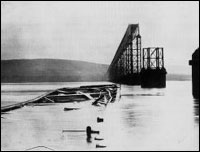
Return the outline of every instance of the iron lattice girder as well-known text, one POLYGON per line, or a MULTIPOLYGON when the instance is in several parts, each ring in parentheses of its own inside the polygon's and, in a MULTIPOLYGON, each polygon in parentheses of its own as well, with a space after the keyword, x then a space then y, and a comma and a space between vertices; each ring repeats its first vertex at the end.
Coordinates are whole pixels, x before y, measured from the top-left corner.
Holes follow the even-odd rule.
POLYGON ((141 69, 141 37, 139 34, 139 25, 137 24, 132 24, 130 25, 129 25, 123 38, 120 44, 112 62, 108 70, 109 75, 110 75, 113 77, 117 77, 121 75, 126 75, 135 73, 139 73, 141 69))
POLYGON ((164 55, 163 48, 159 47, 151 47, 147 48, 143 48, 143 52, 142 57, 143 55, 142 62, 143 68, 147 69, 148 68, 153 69, 158 68, 160 69, 164 67, 164 55))

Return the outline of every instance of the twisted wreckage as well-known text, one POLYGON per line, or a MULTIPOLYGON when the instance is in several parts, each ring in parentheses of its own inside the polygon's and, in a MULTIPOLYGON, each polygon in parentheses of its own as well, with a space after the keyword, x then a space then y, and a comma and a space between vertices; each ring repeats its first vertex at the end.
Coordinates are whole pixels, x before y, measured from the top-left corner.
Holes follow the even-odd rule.
MULTIPOLYGON (((21 108, 25 106, 40 106, 44 105, 44 106, 49 104, 64 103, 77 102, 92 101, 90 105, 97 106, 105 106, 109 103, 111 103, 115 101, 119 96, 118 90, 120 87, 115 84, 110 84, 108 85, 98 85, 82 86, 74 88, 63 88, 57 89, 48 93, 31 100, 11 105, 7 106, 1 107, 1 114, 2 114, 9 111, 21 108)), ((65 107, 64 109, 65 111, 72 110, 76 110, 80 108, 75 108, 65 107)))

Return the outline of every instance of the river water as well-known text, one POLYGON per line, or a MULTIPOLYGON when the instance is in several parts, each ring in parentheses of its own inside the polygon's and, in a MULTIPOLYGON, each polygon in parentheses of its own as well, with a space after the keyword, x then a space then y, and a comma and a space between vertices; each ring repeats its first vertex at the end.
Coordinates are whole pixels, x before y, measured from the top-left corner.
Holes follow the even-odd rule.
MULTIPOLYGON (((64 107, 70 106, 67 104, 60 104, 45 106, 39 106, 33 107, 29 106, 1 115, 1 150, 27 150, 35 147, 39 147, 32 150, 47 150, 47 147, 54 150, 130 150, 137 151, 144 150, 152 151, 165 150, 174 150, 183 151, 199 150, 199 101, 194 100, 191 93, 191 81, 168 81, 166 89, 141 89, 140 86, 135 86, 121 85, 121 98, 114 103, 110 104, 106 107, 93 107, 90 102, 79 103, 74 103, 73 106, 78 106, 82 109, 74 111, 63 111, 64 107), (62 132, 62 130, 84 130, 87 126, 91 126, 95 130, 99 130, 100 134, 92 136, 91 142, 87 141, 85 132, 62 132), (103 123, 97 123, 97 117, 105 118, 103 123), (96 145, 107 146, 104 148, 96 148, 96 145), (105 139, 103 140, 95 140, 94 137, 105 139)), ((86 82, 82 83, 78 82, 74 83, 64 82, 66 83, 33 83, 1 84, 1 106, 7 105, 32 99, 51 90, 63 87, 72 87, 91 84, 107 84, 107 82, 86 82)))

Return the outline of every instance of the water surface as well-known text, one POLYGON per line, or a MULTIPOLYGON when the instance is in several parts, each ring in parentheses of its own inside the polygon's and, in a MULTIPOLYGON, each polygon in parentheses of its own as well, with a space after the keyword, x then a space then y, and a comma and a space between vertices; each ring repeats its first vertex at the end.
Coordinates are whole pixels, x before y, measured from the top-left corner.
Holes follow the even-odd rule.
MULTIPOLYGON (((121 99, 112 104, 109 104, 106 108, 102 107, 93 107, 90 102, 78 104, 59 104, 52 106, 47 106, 25 107, 21 109, 10 112, 2 116, 1 121, 1 150, 25 150, 37 146, 45 146, 55 150, 141 150, 199 150, 199 101, 193 100, 190 81, 169 81, 165 89, 141 89, 140 86, 134 86, 122 85, 121 90, 121 99), (94 129, 101 131, 99 135, 94 135, 90 142, 87 142, 85 132, 75 133, 69 132, 64 134, 61 130, 68 129, 73 130, 84 129, 89 125, 94 129), (68 106, 77 106, 82 107, 82 110, 65 112, 63 109, 68 106), (96 144, 108 146, 106 148, 100 149, 96 149, 96 144), (97 117, 105 118, 103 123, 97 123, 97 117), (103 138, 103 141, 96 141, 93 137, 103 138)), ((2 97, 1 104, 6 105, 31 99, 51 90, 62 87, 77 86, 97 83, 78 83, 42 83, 14 84, 2 84, 1 97, 2 97)))

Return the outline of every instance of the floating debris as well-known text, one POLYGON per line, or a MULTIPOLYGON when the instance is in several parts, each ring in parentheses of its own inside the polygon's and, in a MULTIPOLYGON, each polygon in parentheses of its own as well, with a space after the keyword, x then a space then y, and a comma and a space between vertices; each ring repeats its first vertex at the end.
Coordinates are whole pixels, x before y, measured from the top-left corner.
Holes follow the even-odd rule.
POLYGON ((64 130, 61 132, 86 132, 86 130, 64 130))
POLYGON ((103 122, 105 120, 103 118, 97 117, 97 122, 100 123, 98 122, 103 122))
POLYGON ((95 137, 94 140, 99 140, 100 141, 105 140, 103 138, 99 138, 95 137))
POLYGON ((68 111, 77 110, 81 108, 66 108, 68 107, 64 108, 64 111, 68 111))
MULTIPOLYGON (((63 103, 82 102, 89 101, 93 100, 95 101, 91 104, 97 106, 103 106, 101 105, 107 106, 108 103, 113 102, 115 101, 117 94, 117 89, 119 88, 116 84, 113 84, 109 85, 100 85, 82 86, 74 88, 60 88, 45 94, 34 99, 19 103, 7 106, 1 107, 1 114, 3 114, 6 112, 21 108, 25 106, 39 106, 52 105, 58 103, 63 103)), ((75 108, 67 108, 63 110, 69 111, 67 110, 78 110, 75 108)))
POLYGON ((106 146, 97 144, 96 147, 97 148, 106 148, 106 146))

